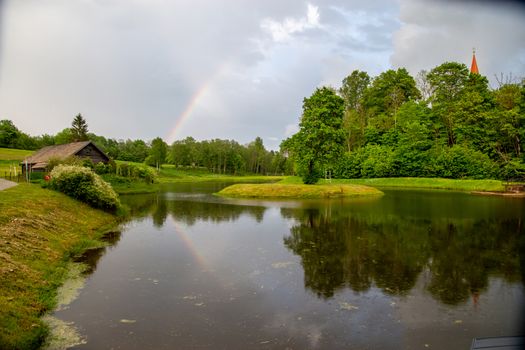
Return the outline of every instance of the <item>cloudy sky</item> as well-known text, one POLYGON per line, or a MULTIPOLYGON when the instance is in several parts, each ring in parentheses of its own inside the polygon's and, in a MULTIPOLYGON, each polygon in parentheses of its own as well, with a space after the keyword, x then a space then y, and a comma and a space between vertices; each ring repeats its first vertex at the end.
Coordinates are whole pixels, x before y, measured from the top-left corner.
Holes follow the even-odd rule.
POLYGON ((277 149, 280 141, 296 132, 303 98, 310 95, 318 86, 329 85, 337 88, 344 77, 355 69, 363 70, 374 76, 390 68, 405 67, 414 75, 422 69, 428 70, 446 61, 458 61, 469 65, 474 46, 480 71, 496 86, 495 75, 525 76, 525 7, 513 2, 498 1, 406 0, 313 0, 309 1, 285 0, 0 0, 0 119, 10 119, 22 130, 32 135, 53 134, 70 125, 74 116, 81 112, 88 122, 90 131, 115 139, 140 138, 146 140, 159 136, 168 142, 192 136, 199 140, 216 138, 233 139, 245 144, 260 136, 267 148, 277 149))

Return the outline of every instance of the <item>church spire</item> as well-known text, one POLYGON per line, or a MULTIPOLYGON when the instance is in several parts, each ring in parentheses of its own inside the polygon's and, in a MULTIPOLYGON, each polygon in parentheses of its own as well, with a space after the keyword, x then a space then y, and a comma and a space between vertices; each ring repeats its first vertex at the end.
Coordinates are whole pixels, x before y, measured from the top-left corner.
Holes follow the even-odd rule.
POLYGON ((471 66, 470 71, 471 74, 479 74, 479 72, 476 60, 475 53, 475 48, 473 48, 473 53, 471 66))

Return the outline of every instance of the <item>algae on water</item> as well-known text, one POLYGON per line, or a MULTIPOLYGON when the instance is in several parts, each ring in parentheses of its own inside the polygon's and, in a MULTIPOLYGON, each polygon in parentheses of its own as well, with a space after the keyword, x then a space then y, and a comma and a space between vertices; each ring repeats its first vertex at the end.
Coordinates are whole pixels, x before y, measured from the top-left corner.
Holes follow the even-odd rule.
MULTIPOLYGON (((42 349, 49 350, 60 350, 87 343, 86 339, 82 337, 72 322, 66 322, 48 314, 41 319, 48 325, 50 332, 42 349)), ((82 274, 85 270, 86 266, 79 263, 71 263, 68 267, 68 271, 67 278, 63 285, 57 291, 57 307, 55 311, 62 310, 78 297, 80 289, 84 286, 85 278, 82 274)))

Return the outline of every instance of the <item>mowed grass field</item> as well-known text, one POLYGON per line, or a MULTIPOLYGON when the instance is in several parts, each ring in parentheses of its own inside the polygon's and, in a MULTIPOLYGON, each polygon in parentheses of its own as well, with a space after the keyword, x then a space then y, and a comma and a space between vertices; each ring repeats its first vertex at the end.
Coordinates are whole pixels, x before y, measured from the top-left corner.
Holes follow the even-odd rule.
POLYGON ((4 148, 0 148, 0 177, 4 177, 6 172, 8 173, 11 171, 13 174, 15 166, 17 172, 21 172, 21 168, 19 164, 22 160, 33 153, 35 151, 27 150, 10 149, 4 148))

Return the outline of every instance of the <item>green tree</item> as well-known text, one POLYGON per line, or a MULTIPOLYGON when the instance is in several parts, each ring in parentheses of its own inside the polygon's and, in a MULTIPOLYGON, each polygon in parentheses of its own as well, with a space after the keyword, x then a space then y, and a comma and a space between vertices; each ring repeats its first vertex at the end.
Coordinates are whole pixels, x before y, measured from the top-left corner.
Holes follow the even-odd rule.
POLYGON ((325 87, 316 89, 310 98, 305 98, 303 104, 303 114, 300 121, 300 131, 295 135, 293 144, 295 157, 298 164, 299 175, 303 178, 303 182, 307 184, 313 184, 317 182, 321 175, 321 170, 331 170, 335 164, 337 159, 343 153, 343 144, 345 137, 345 133, 342 127, 343 120, 344 102, 342 98, 336 95, 335 90, 325 87))
POLYGON ((338 90, 345 103, 345 112, 343 122, 343 127, 346 132, 346 143, 348 151, 350 151, 356 147, 364 145, 364 132, 366 125, 366 112, 363 106, 363 96, 370 83, 371 77, 365 72, 355 70, 343 80, 342 87, 338 90))
POLYGON ((165 163, 166 159, 167 151, 167 144, 159 136, 151 141, 151 145, 148 156, 145 161, 149 166, 154 166, 158 169, 160 169, 160 166, 165 163))
POLYGON ((445 130, 447 143, 450 147, 456 143, 456 136, 454 132, 456 125, 456 114, 458 107, 457 103, 461 98, 465 86, 469 77, 469 71, 465 64, 453 62, 446 62, 434 68, 428 73, 427 77, 433 92, 430 98, 433 112, 438 116, 445 130))
POLYGON ((88 126, 86 121, 82 116, 81 114, 78 114, 73 120, 72 124, 71 129, 72 140, 75 142, 88 140, 88 126))
POLYGON ((263 144, 263 139, 257 136, 254 141, 248 144, 246 148, 246 161, 249 167, 249 171, 255 174, 259 174, 265 172, 265 159, 267 152, 263 144))
POLYGON ((54 140, 57 145, 69 143, 74 141, 71 128, 65 128, 59 132, 54 136, 54 140))
POLYGON ((168 153, 168 159, 169 163, 179 166, 196 166, 198 162, 198 145, 194 138, 188 137, 183 140, 177 140, 173 142, 168 153))
POLYGON ((20 130, 17 128, 11 120, 0 120, 0 147, 9 148, 14 148, 18 139, 21 134, 20 130))
POLYGON ((491 115, 492 123, 490 130, 493 134, 492 142, 492 146, 499 158, 506 162, 513 158, 521 158, 523 151, 523 140, 525 137, 525 84, 520 87, 518 84, 506 84, 497 89, 494 93, 496 105, 495 112, 491 115))
POLYGON ((411 100, 416 100, 421 98, 421 94, 417 88, 415 80, 408 72, 405 68, 400 68, 396 70, 389 70, 382 73, 374 79, 370 87, 365 92, 363 97, 365 105, 376 119, 376 125, 381 129, 385 130, 392 127, 396 127, 397 121, 397 111, 404 102, 411 100))
POLYGON ((350 75, 343 79, 342 85, 339 92, 344 101, 345 105, 345 110, 358 110, 360 106, 362 101, 362 97, 365 91, 369 85, 371 79, 368 73, 358 70, 354 70, 350 75))

